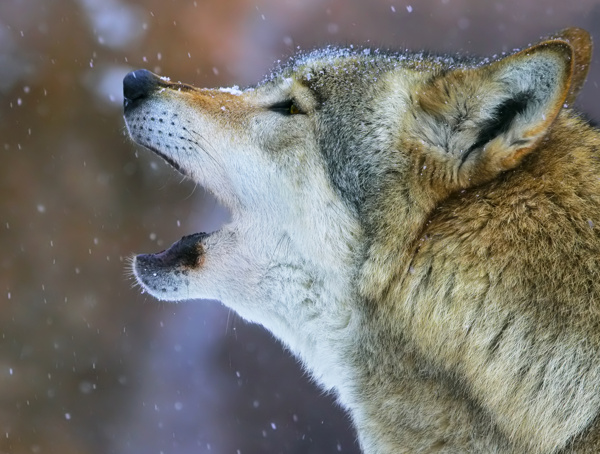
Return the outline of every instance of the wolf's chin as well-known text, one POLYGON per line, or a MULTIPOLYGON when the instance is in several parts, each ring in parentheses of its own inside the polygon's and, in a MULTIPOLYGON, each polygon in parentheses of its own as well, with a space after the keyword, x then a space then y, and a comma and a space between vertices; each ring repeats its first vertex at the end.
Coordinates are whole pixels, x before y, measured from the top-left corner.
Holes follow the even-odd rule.
POLYGON ((203 242, 210 234, 204 233, 197 233, 183 237, 169 248, 157 253, 141 254, 134 257, 132 263, 132 271, 139 284, 151 294, 161 299, 177 299, 172 296, 178 294, 189 285, 188 274, 203 267, 205 255, 205 248, 203 242))

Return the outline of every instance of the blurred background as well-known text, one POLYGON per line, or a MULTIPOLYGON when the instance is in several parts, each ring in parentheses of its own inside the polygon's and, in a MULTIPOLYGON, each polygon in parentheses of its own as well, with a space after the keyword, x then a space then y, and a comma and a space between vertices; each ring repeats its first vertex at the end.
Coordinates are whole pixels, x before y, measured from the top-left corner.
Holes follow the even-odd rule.
MULTIPOLYGON (((593 0, 345 0, 0 0, 0 453, 143 453, 168 454, 213 453, 222 454, 359 452, 348 419, 330 397, 317 390, 286 351, 262 328, 248 324, 216 302, 159 303, 136 289, 127 273, 127 257, 134 252, 156 252, 188 233, 217 228, 228 215, 211 197, 126 138, 122 116, 122 78, 128 71, 142 67, 197 86, 249 85, 261 80, 277 60, 283 60, 296 51, 330 43, 433 50, 490 55, 525 45, 572 24, 588 29, 600 43, 600 2, 593 0)), ((592 118, 600 119, 600 67, 597 52, 578 106, 592 118)))

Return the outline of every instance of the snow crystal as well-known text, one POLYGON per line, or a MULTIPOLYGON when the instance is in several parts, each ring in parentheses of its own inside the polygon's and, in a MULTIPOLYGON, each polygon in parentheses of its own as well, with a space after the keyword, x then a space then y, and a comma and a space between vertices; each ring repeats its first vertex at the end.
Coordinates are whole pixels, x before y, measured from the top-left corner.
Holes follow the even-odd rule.
POLYGON ((232 86, 234 87, 222 87, 218 89, 221 92, 227 93, 238 96, 242 94, 243 93, 237 85, 232 86))
POLYGON ((78 387, 80 392, 83 394, 89 394, 95 389, 95 385, 92 383, 88 381, 84 381, 80 382, 78 387))
POLYGON ((407 5, 406 8, 409 13, 411 13, 413 11, 413 7, 411 5, 407 5))

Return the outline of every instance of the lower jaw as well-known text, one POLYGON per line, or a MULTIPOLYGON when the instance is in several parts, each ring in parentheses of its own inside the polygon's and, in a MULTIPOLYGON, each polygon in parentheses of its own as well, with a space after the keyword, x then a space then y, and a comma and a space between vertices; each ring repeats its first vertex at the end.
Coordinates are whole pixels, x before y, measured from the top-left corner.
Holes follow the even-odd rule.
POLYGON ((157 253, 137 255, 135 259, 135 270, 137 275, 142 276, 162 274, 176 270, 182 271, 196 269, 201 267, 204 261, 205 250, 203 244, 203 240, 211 235, 206 233, 197 233, 182 237, 179 241, 175 242, 170 248, 157 253))

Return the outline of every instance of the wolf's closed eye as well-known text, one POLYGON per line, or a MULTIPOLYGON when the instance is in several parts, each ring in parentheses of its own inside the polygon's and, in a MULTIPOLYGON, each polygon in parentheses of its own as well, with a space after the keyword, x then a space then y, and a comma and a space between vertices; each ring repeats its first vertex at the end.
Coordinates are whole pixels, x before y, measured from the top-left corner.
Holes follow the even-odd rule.
POLYGON ((297 105, 293 99, 282 101, 274 104, 269 107, 270 110, 279 113, 283 115, 291 115, 302 114, 304 113, 297 105))

